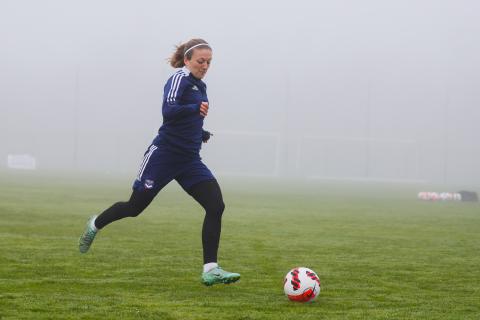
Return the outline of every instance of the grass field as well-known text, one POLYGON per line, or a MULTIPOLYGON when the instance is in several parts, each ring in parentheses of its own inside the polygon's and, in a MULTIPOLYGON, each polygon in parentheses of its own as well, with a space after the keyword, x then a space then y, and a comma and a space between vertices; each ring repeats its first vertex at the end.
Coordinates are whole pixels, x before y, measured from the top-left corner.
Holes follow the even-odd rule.
POLYGON ((128 196, 130 181, 122 178, 53 177, 25 172, 0 172, 0 319, 239 319, 480 319, 480 205, 470 203, 426 203, 415 200, 416 187, 300 183, 280 185, 274 181, 221 181, 227 207, 224 217, 219 260, 225 269, 241 273, 243 277, 237 284, 205 287, 199 283, 202 262, 200 236, 203 214, 200 207, 174 184, 169 185, 140 217, 125 219, 109 226, 99 234, 90 252, 84 255, 78 253, 77 240, 89 216, 128 196), (294 266, 306 266, 319 273, 323 290, 315 302, 308 304, 290 303, 283 294, 283 276, 294 266))

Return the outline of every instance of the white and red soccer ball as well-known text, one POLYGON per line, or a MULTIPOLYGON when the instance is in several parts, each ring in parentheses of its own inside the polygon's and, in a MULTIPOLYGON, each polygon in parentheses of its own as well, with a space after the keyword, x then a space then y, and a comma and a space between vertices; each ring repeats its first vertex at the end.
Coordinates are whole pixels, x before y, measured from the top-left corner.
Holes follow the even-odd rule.
POLYGON ((287 296, 291 301, 302 302, 307 302, 312 301, 319 295, 321 286, 319 277, 314 271, 308 268, 302 267, 298 267, 289 271, 285 277, 284 282, 284 291, 287 296))

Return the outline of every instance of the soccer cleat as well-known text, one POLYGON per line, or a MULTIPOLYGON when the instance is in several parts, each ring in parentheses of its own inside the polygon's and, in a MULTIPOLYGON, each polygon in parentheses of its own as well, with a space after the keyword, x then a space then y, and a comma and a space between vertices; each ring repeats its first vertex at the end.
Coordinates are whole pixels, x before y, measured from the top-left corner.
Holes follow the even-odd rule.
POLYGON ((95 230, 92 226, 92 222, 96 219, 97 216, 92 216, 88 221, 84 232, 81 236, 79 240, 79 249, 81 253, 86 253, 89 249, 98 231, 99 230, 95 230))
POLYGON ((228 272, 219 267, 216 267, 207 272, 202 273, 201 281, 204 285, 209 286, 220 283, 228 284, 231 283, 238 281, 240 279, 240 275, 241 274, 228 272))

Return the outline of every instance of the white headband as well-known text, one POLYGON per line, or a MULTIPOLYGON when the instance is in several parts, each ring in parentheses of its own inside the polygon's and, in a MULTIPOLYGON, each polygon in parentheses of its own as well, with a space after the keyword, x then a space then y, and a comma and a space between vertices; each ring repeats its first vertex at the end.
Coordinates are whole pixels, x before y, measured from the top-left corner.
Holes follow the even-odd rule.
POLYGON ((210 48, 211 50, 211 48, 208 43, 202 43, 195 45, 191 47, 185 51, 184 55, 185 57, 187 53, 193 49, 200 46, 206 46, 210 48))

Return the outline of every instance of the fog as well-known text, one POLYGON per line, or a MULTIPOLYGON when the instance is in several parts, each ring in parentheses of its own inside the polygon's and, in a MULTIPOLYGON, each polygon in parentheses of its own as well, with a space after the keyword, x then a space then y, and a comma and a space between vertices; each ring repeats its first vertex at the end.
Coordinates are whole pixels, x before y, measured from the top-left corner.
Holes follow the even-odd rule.
POLYGON ((211 109, 203 127, 215 134, 201 150, 202 159, 218 175, 256 176, 369 181, 422 182, 461 186, 479 186, 480 138, 480 2, 460 0, 420 0, 242 1, 104 1, 46 1, 0 0, 0 168, 7 168, 8 155, 32 155, 38 170, 98 172, 135 176, 145 151, 162 122, 161 106, 164 83, 175 70, 166 63, 175 46, 194 37, 205 38, 213 48, 212 66, 206 78, 211 109))

